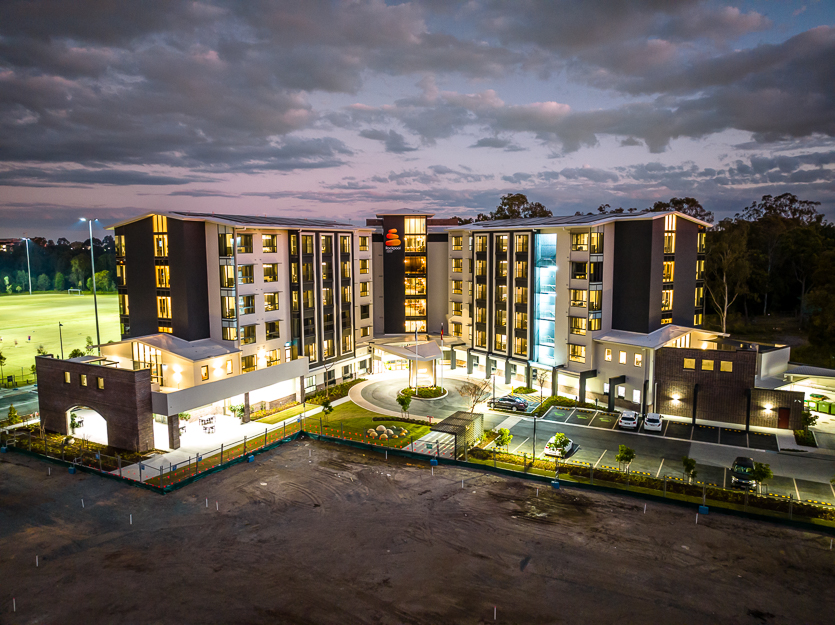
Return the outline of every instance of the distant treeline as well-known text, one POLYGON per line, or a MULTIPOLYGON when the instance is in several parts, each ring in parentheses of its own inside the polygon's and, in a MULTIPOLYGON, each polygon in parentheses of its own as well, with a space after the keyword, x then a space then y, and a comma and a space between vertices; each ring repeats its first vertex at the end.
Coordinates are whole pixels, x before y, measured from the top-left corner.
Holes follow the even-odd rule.
MULTIPOLYGON (((92 291, 92 277, 89 239, 79 242, 71 242, 65 238, 59 238, 56 242, 39 237, 33 237, 29 242, 29 260, 31 272, 31 291, 63 291, 73 287, 92 291)), ((26 240, 22 240, 5 253, 0 253, 0 291, 7 294, 29 292, 29 272, 27 268, 26 240)), ((112 236, 107 236, 102 240, 93 237, 93 253, 95 258, 96 288, 99 292, 115 292, 115 244, 112 236)))

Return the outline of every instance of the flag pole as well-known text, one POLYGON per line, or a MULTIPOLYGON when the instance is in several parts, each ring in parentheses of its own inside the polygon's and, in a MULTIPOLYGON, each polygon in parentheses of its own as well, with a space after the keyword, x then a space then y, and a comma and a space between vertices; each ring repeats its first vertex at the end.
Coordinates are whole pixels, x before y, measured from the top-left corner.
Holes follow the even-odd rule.
POLYGON ((443 355, 444 347, 444 325, 442 322, 441 327, 441 355, 440 364, 441 382, 440 387, 443 388, 443 359, 444 353, 443 355))

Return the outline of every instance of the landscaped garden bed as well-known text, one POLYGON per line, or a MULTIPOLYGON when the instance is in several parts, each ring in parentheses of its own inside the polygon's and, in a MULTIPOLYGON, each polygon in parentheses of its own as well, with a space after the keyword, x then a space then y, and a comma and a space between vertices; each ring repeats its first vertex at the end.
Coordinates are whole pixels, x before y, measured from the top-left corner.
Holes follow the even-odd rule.
POLYGON ((812 432, 808 430, 795 430, 794 433, 795 440, 798 445, 806 446, 811 447, 817 447, 816 441, 812 432))
MULTIPOLYGON (((587 402, 582 402, 559 396, 553 396, 547 398, 534 410, 534 414, 538 417, 544 416, 551 407, 555 407, 578 408, 594 410, 600 410, 598 406, 595 404, 587 402)), ((600 411, 605 413, 606 411, 600 411)))
POLYGON ((399 391, 399 395, 422 399, 431 399, 440 398, 446 395, 447 391, 443 388, 438 386, 432 387, 421 387, 416 390, 410 387, 399 391))
POLYGON ((367 380, 364 378, 357 378, 357 379, 341 383, 305 396, 305 402, 313 404, 320 405, 326 400, 334 401, 348 396, 350 388, 357 384, 367 380))

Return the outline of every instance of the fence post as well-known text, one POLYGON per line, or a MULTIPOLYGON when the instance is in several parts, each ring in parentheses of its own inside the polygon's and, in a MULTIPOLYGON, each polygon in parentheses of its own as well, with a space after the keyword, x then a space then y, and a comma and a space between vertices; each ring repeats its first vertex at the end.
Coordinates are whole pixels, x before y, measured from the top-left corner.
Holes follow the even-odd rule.
POLYGON ((99 467, 99 471, 102 472, 101 451, 100 453, 99 451, 98 455, 99 467))
POLYGON ((267 444, 267 440, 268 428, 265 428, 265 434, 264 447, 266 450, 267 444))
POLYGON ((495 469, 497 467, 496 458, 496 449, 494 446, 493 450, 494 466, 495 469))
POLYGON ((286 419, 283 423, 283 427, 284 433, 283 438, 287 439, 286 438, 286 419))
POLYGON ((594 466, 592 465, 590 465, 590 484, 593 485, 593 478, 594 466))
POLYGON ((323 435, 323 427, 322 422, 322 418, 321 415, 319 420, 320 422, 320 435, 323 435))
POLYGON ((789 514, 790 520, 793 520, 793 498, 791 494, 790 493, 789 510, 789 514))
POLYGON ((243 443, 243 455, 247 454, 246 453, 246 436, 244 436, 243 443))
POLYGON ((343 440, 344 438, 344 424, 341 420, 340 422, 340 436, 343 440))
POLYGON ((221 443, 220 454, 220 463, 218 464, 222 465, 223 463, 223 443, 221 443))
POLYGON ((667 476, 665 473, 664 480, 664 498, 666 498, 667 484, 667 476))
POLYGON ((32 440, 31 431, 30 429, 28 433, 29 445, 29 451, 31 451, 32 447, 32 440))
POLYGON ((746 490, 744 501, 744 511, 747 511, 748 499, 749 493, 747 489, 746 490))
POLYGON ((706 505, 706 484, 703 484, 703 505, 706 505))
POLYGON ((196 456, 196 465, 195 474, 199 473, 199 464, 200 456, 198 453, 196 456))
POLYGON ((160 487, 162 487, 163 483, 163 476, 162 472, 163 470, 162 463, 159 468, 159 477, 160 487))
POLYGON ((121 478, 122 477, 121 458, 119 454, 117 454, 116 457, 117 457, 117 461, 119 473, 119 477, 121 478))

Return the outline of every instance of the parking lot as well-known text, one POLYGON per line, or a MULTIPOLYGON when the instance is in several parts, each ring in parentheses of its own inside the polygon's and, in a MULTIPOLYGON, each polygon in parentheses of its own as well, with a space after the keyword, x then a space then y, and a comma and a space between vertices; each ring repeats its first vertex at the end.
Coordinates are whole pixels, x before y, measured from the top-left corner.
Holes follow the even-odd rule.
POLYGON ((559 431, 565 434, 580 448, 571 455, 571 460, 586 463, 597 468, 617 467, 616 455, 620 444, 635 449, 636 456, 630 467, 631 471, 644 473, 656 477, 684 477, 682 457, 687 456, 696 460, 697 481, 722 487, 730 487, 729 467, 737 456, 745 456, 770 465, 775 477, 767 481, 764 488, 770 492, 803 500, 820 501, 835 504, 835 490, 829 481, 835 474, 835 457, 806 457, 780 452, 775 435, 698 425, 665 420, 661 432, 646 432, 641 424, 636 432, 617 429, 617 419, 611 416, 557 408, 538 421, 526 416, 503 415, 494 413, 485 415, 484 428, 507 427, 513 436, 509 449, 513 453, 541 456, 548 439, 559 431))

